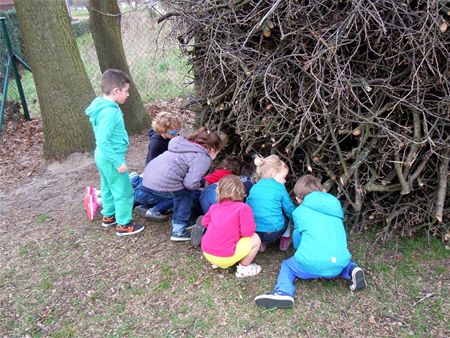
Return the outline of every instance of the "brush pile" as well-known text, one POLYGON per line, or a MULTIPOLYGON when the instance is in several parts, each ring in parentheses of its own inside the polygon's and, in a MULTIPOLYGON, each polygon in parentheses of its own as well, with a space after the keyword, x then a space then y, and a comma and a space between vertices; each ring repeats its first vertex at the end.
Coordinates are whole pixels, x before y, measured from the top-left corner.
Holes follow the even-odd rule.
POLYGON ((439 0, 335 0, 213 1, 174 0, 170 2, 167 13, 160 18, 160 22, 172 21, 173 32, 188 56, 195 76, 194 84, 203 107, 200 116, 201 122, 231 135, 235 153, 250 155, 257 152, 265 156, 275 152, 290 165, 292 180, 303 174, 310 173, 321 178, 328 190, 340 197, 348 216, 347 223, 356 231, 369 228, 374 224, 382 224, 381 235, 398 234, 408 235, 424 229, 433 234, 441 233, 449 224, 450 203, 447 197, 449 191, 450 121, 450 2, 439 0))

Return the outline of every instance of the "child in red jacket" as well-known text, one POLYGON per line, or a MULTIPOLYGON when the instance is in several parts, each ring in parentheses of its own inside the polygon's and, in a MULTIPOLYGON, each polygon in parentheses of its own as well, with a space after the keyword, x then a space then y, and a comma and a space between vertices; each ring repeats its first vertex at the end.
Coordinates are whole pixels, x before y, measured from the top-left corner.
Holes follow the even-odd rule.
POLYGON ((209 262, 213 264, 213 267, 227 268, 239 262, 236 273, 236 277, 245 277, 257 275, 262 269, 259 265, 252 263, 259 249, 261 242, 259 237, 255 232, 256 227, 252 211, 250 207, 242 201, 245 196, 245 190, 243 184, 237 175, 228 175, 220 180, 217 187, 217 197, 218 203, 212 205, 201 221, 202 225, 207 228, 206 233, 203 238, 201 247, 204 255, 209 262))

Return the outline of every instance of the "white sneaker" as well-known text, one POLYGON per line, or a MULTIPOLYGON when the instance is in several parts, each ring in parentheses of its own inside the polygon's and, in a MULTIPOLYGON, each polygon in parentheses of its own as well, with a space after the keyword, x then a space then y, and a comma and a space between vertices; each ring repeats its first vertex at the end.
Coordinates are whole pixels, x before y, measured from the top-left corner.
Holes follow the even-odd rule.
POLYGON ((241 278, 246 277, 255 276, 260 273, 261 269, 261 266, 257 264, 253 263, 252 263, 247 266, 244 266, 240 264, 237 266, 237 270, 235 274, 236 277, 241 278))

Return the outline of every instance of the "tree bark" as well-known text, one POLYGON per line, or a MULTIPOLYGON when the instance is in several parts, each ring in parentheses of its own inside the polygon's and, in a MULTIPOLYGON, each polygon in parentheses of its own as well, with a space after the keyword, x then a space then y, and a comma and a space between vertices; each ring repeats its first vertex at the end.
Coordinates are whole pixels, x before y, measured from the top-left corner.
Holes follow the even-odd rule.
POLYGON ((116 0, 89 0, 90 28, 93 38, 101 71, 103 72, 107 69, 111 68, 115 68, 127 73, 130 78, 130 95, 127 101, 121 108, 125 114, 125 122, 127 130, 130 134, 140 133, 148 128, 150 124, 150 117, 146 112, 139 93, 132 79, 128 66, 122 42, 121 27, 120 23, 121 19, 120 11, 116 0))
POLYGON ((95 95, 89 79, 87 75, 76 44, 65 2, 64 0, 17 0, 15 3, 22 37, 25 48, 25 55, 31 66, 38 97, 43 122, 44 140, 44 157, 49 158, 62 158, 73 152, 92 150, 94 146, 94 140, 91 126, 84 110, 95 95))

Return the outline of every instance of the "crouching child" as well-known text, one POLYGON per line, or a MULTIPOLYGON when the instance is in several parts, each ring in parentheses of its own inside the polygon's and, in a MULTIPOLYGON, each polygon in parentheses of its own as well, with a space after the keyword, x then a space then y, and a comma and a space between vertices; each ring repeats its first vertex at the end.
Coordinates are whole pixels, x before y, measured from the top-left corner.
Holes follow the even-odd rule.
POLYGON ((341 277, 351 282, 349 290, 356 291, 366 288, 366 282, 363 270, 355 263, 351 261, 351 256, 347 246, 347 242, 343 219, 343 210, 338 199, 332 195, 324 192, 319 180, 312 175, 306 175, 299 178, 294 188, 294 192, 299 205, 293 212, 294 229, 293 236, 293 244, 296 251, 294 256, 282 262, 276 285, 273 292, 257 296, 255 300, 256 305, 269 308, 275 307, 280 308, 289 308, 293 306, 295 289, 294 283, 296 279, 309 279, 341 277))

